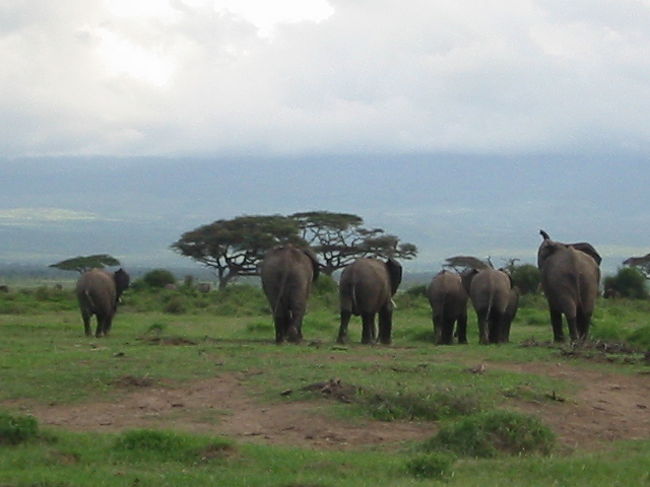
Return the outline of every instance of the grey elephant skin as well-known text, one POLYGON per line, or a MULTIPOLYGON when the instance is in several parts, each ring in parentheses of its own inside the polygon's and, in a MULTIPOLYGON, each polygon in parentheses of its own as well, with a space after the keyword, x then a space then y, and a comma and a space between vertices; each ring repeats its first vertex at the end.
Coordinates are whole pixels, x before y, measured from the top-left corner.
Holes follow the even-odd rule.
POLYGON ((510 328, 515 315, 518 302, 518 293, 514 293, 511 278, 508 273, 501 269, 485 268, 481 269, 469 269, 462 274, 463 285, 468 293, 477 316, 479 335, 479 343, 483 344, 498 343, 507 343, 509 339, 510 328))
POLYGON ((541 285, 548 302, 551 322, 555 342, 564 342, 563 322, 562 315, 566 316, 570 337, 573 342, 586 339, 599 290, 601 257, 592 245, 585 242, 566 244, 551 240, 548 234, 541 229, 542 242, 538 250, 538 266, 541 272, 541 285))
POLYGON ((119 300, 123 292, 128 288, 130 281, 128 273, 121 269, 113 273, 102 269, 92 269, 82 274, 76 283, 76 293, 82 316, 86 337, 91 335, 91 316, 96 315, 97 324, 95 337, 107 336, 110 331, 119 300))
POLYGON ((434 344, 452 345, 455 325, 459 343, 466 344, 467 340, 466 332, 467 328, 467 307, 468 295, 463 285, 459 273, 443 270, 434 276, 427 290, 427 294, 432 310, 432 317, 434 333, 434 344))
POLYGON ((272 311, 275 328, 275 337, 276 343, 281 343, 286 340, 296 343, 302 339, 302 324, 312 286, 312 282, 316 280, 319 274, 319 265, 315 255, 309 249, 300 249, 290 245, 273 248, 265 256, 261 266, 261 277, 263 289, 272 311))
POLYGON ((344 344, 347 340, 348 325, 352 314, 362 317, 362 343, 367 344, 374 343, 378 337, 375 322, 375 316, 379 314, 379 328, 378 339, 383 344, 391 344, 393 306, 392 297, 396 292, 402 279, 402 267, 396 260, 389 258, 386 262, 373 258, 360 258, 345 268, 341 276, 339 284, 340 308, 340 326, 337 341, 344 344))

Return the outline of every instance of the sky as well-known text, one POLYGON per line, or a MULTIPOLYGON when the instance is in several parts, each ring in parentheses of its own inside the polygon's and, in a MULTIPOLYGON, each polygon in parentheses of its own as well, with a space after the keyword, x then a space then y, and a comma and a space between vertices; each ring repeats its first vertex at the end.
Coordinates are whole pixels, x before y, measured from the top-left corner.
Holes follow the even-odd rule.
POLYGON ((419 247, 418 259, 407 264, 410 269, 436 271, 446 256, 471 253, 496 260, 513 257, 534 263, 540 227, 559 241, 589 241, 604 255, 604 268, 614 271, 625 257, 650 253, 648 195, 650 177, 650 0, 504 0, 488 2, 473 0, 288 0, 271 2, 248 0, 59 0, 0 1, 0 153, 0 262, 51 262, 76 255, 111 253, 128 265, 167 266, 191 263, 168 250, 181 233, 214 220, 246 214, 285 214, 313 209, 360 214, 368 227, 380 227, 419 247))

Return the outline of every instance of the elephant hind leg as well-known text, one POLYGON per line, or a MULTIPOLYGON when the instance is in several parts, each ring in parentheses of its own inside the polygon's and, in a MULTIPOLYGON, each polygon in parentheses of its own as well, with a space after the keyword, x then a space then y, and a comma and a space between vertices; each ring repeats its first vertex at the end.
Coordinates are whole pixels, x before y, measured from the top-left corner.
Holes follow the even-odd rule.
POLYGON ((442 322, 441 333, 439 344, 449 345, 452 344, 453 336, 454 320, 446 316, 442 322))
POLYGON ((387 345, 391 343, 392 323, 392 309, 382 309, 379 314, 379 341, 383 344, 387 345))
POLYGON ((337 343, 344 344, 347 340, 348 325, 351 317, 351 312, 347 310, 341 310, 340 315, 340 324, 339 331, 337 339, 337 343))
POLYGON ((362 313, 362 340, 361 340, 363 344, 370 344, 374 343, 376 339, 375 322, 375 313, 362 313))
POLYGON ((275 340, 277 344, 285 342, 287 329, 289 319, 287 311, 283 310, 277 310, 274 316, 275 336, 275 340))
POLYGON ((287 338, 289 342, 295 343, 299 343, 302 339, 302 334, 301 330, 302 326, 302 322, 304 315, 304 311, 290 311, 290 315, 288 319, 288 326, 286 332, 287 338))
POLYGON ((489 344, 488 335, 488 328, 489 322, 488 318, 487 313, 483 312, 481 313, 477 312, 477 317, 479 332, 479 344, 489 344))
POLYGON ((550 316, 554 337, 554 343, 562 343, 565 341, 563 329, 562 317, 562 313, 559 311, 550 309, 550 316))
POLYGON ((92 334, 90 320, 91 322, 92 313, 89 312, 85 310, 82 310, 82 317, 84 328, 85 336, 91 336, 92 334))
POLYGON ((456 327, 457 327, 458 344, 467 344, 467 315, 463 314, 458 318, 456 327))
POLYGON ((578 338, 579 340, 583 341, 587 339, 588 335, 591 318, 591 313, 586 313, 579 309, 576 318, 576 323, 578 338))

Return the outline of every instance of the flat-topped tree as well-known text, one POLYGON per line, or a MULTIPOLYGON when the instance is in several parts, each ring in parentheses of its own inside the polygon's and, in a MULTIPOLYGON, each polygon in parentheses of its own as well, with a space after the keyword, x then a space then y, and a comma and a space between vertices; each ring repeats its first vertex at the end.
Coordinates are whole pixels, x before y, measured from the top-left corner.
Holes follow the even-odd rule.
POLYGON ((415 245, 408 243, 399 243, 399 238, 393 235, 387 235, 381 228, 367 229, 362 227, 363 219, 357 215, 324 211, 312 211, 297 213, 289 216, 298 222, 302 238, 311 246, 315 253, 319 255, 321 263, 321 270, 324 274, 329 275, 363 257, 376 257, 404 259, 413 259, 417 253, 417 249, 415 245))
POLYGON ((296 220, 280 215, 256 215, 254 216, 241 216, 229 220, 223 219, 197 228, 183 234, 180 239, 170 246, 173 250, 215 270, 221 290, 230 282, 240 276, 259 276, 259 264, 267 251, 278 245, 289 243, 299 246, 306 246, 305 242, 299 235, 299 228, 296 220))
POLYGON ((83 273, 93 268, 103 268, 107 266, 111 267, 120 265, 119 260, 107 254, 94 254, 96 255, 84 256, 79 256, 61 261, 57 263, 49 265, 49 267, 64 270, 76 271, 80 273, 83 273))

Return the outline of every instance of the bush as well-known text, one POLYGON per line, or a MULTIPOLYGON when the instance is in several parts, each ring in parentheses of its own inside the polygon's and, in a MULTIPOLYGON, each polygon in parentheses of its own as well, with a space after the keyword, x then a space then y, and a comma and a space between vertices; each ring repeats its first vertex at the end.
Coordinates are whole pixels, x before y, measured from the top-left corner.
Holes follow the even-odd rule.
POLYGON ((424 479, 430 479, 443 480, 451 477, 451 470, 456 458, 452 454, 441 452, 436 452, 419 455, 407 461, 405 467, 407 472, 417 478, 424 479))
POLYGON ((174 275, 169 271, 164 269, 155 269, 148 272, 140 279, 148 286, 154 288, 163 288, 167 285, 172 285, 176 283, 176 279, 174 275))
POLYGON ((508 411, 491 411, 472 415, 454 423, 444 426, 437 435, 423 444, 424 451, 449 451, 462 456, 491 458, 503 453, 514 455, 520 455, 534 453, 549 454, 554 444, 555 437, 551 430, 536 417, 508 411))
POLYGON ((648 292, 646 288, 646 278, 639 270, 633 267, 624 267, 619 269, 614 276, 607 276, 604 280, 603 284, 606 297, 625 297, 639 299, 643 299, 648 297, 648 292))
POLYGON ((517 266, 512 270, 511 275, 514 285, 518 287, 522 295, 537 293, 541 282, 541 275, 539 270, 536 266, 529 264, 525 264, 523 265, 517 266))
POLYGON ((8 444, 15 445, 37 436, 38 432, 38 424, 36 419, 31 416, 13 416, 6 413, 0 413, 0 444, 8 444))
POLYGON ((636 330, 630 334, 627 338, 627 342, 636 347, 650 351, 650 326, 645 326, 636 330))

